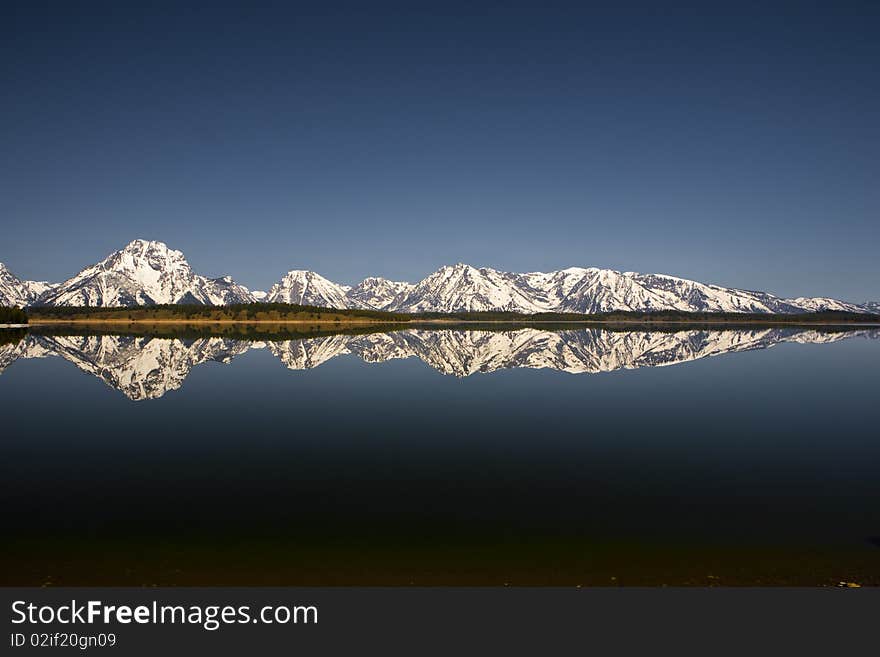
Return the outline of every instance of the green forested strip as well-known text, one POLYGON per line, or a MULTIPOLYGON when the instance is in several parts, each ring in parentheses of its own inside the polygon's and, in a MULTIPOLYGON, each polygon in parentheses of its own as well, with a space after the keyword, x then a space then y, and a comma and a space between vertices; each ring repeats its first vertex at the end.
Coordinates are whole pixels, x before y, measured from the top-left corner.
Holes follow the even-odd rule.
MULTIPOLYGON (((739 313, 663 311, 649 312, 615 312, 588 314, 570 313, 549 313, 527 314, 508 312, 399 313, 372 310, 342 309, 274 303, 256 303, 225 306, 169 305, 129 308, 38 307, 28 310, 33 318, 84 320, 129 320, 133 321, 166 320, 195 321, 302 321, 319 323, 351 321, 373 321, 393 323, 405 323, 414 321, 515 322, 558 322, 655 323, 659 322, 694 323, 744 323, 781 324, 830 323, 880 323, 880 315, 834 311, 794 314, 739 313)), ((20 313, 17 309, 6 309, 20 313)))
POLYGON ((222 306, 185 305, 162 305, 126 308, 46 307, 36 307, 30 310, 34 318, 110 320, 161 320, 202 321, 206 320, 267 321, 298 320, 320 322, 333 322, 345 320, 356 320, 394 322, 405 322, 411 320, 413 315, 369 310, 342 309, 275 303, 257 303, 222 306))
POLYGON ((26 312, 20 308, 0 306, 0 324, 24 324, 28 323, 28 316, 26 312))

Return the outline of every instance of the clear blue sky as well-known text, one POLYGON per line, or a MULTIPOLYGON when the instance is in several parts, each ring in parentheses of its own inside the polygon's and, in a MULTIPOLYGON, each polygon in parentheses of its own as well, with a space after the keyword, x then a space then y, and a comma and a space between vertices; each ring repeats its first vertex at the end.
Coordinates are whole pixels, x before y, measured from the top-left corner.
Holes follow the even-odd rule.
POLYGON ((412 3, 208 3, 183 9, 184 3, 3 3, 0 25, 0 259, 22 277, 61 280, 137 237, 162 240, 185 253, 197 272, 232 275, 247 286, 266 289, 290 268, 311 268, 341 283, 374 274, 415 281, 443 264, 460 261, 514 271, 556 269, 576 265, 659 272, 788 295, 828 295, 851 300, 880 299, 880 3, 772 3, 626 3, 595 10, 584 3, 412 3))

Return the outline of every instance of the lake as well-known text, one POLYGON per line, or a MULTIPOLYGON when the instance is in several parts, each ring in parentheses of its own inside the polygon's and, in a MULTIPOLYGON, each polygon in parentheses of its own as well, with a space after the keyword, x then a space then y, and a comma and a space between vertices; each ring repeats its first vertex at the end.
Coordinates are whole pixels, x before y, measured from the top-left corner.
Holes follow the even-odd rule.
POLYGON ((5 585, 800 585, 880 584, 880 329, 671 327, 622 329, 502 326, 306 332, 256 327, 48 328, 0 331, 0 409, 2 413, 2 520, 4 540, 0 582, 5 585))

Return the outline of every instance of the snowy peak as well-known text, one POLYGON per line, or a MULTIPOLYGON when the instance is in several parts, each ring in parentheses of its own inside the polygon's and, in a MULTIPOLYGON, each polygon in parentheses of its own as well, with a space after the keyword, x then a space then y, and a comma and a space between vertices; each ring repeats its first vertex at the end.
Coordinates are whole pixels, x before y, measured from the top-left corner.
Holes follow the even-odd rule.
POLYGON ((9 306, 22 307, 28 304, 30 299, 30 292, 22 280, 13 274, 4 264, 0 263, 0 305, 5 306, 9 306))
POLYGON ((356 308, 382 310, 387 308, 393 304, 397 298, 411 291, 414 286, 410 283, 394 281, 379 277, 368 277, 348 291, 346 295, 349 307, 356 308))
POLYGON ((47 282, 29 281, 20 279, 11 272, 4 264, 0 262, 0 306, 24 307, 32 304, 44 294, 53 288, 53 284, 47 282))
POLYGON ((88 267, 41 298, 39 304, 62 306, 118 307, 181 303, 221 305, 252 302, 253 298, 246 288, 237 284, 229 277, 210 279, 194 273, 182 252, 171 249, 162 242, 137 239, 93 266, 88 267))
POLYGON ((452 266, 444 266, 417 284, 408 292, 395 301, 389 309, 410 312, 504 311, 533 313, 549 309, 536 292, 531 288, 523 275, 501 272, 488 268, 479 269, 460 263, 452 266))
POLYGON ((343 309, 349 307, 346 297, 349 287, 336 284, 314 272, 305 270, 291 270, 284 277, 281 282, 272 286, 268 293, 266 300, 273 303, 286 303, 343 309))
POLYGON ((202 279, 202 284, 203 294, 196 298, 199 303, 211 305, 220 305, 243 304, 255 302, 255 298, 246 287, 238 284, 229 275, 224 277, 213 279, 202 279))
POLYGON ((22 282, 31 294, 31 303, 37 300, 51 290, 55 288, 58 284, 45 281, 22 281, 22 282))

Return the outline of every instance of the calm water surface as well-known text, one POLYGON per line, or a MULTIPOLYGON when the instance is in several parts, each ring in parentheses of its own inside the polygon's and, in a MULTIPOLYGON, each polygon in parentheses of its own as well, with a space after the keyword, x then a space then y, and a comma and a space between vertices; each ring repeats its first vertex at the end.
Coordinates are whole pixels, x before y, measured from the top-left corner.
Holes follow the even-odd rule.
POLYGON ((504 330, 406 330, 384 333, 299 336, 239 334, 207 335, 164 329, 162 336, 93 334, 65 329, 0 334, 0 381, 3 554, 2 584, 625 584, 880 584, 880 330, 838 332, 792 329, 636 331, 512 329, 504 330))

